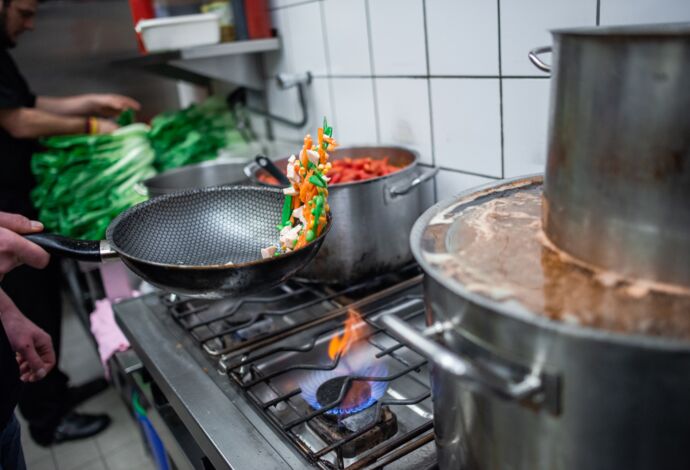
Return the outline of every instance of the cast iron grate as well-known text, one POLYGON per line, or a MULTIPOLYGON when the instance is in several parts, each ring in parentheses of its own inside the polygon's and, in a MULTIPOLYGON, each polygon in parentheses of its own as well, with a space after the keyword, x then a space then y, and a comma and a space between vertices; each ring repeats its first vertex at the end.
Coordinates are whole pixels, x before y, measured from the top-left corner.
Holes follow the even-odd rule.
POLYGON ((261 295, 231 299, 215 300, 191 299, 169 294, 161 294, 161 300, 177 323, 189 333, 210 356, 225 355, 272 340, 293 334, 295 330, 321 317, 324 313, 351 303, 374 292, 380 291, 401 280, 419 275, 420 271, 416 264, 411 264, 396 273, 383 275, 345 286, 329 287, 312 283, 289 281, 261 295))
POLYGON ((309 460, 322 469, 407 468, 425 468, 435 463, 435 452, 429 378, 427 361, 416 352, 394 339, 377 320, 383 315, 398 315, 417 329, 423 329, 425 312, 420 274, 345 305, 337 305, 311 322, 283 337, 258 342, 236 353, 223 356, 220 363, 230 377, 268 421, 309 460), (374 375, 353 373, 339 380, 340 393, 329 393, 332 400, 317 409, 306 399, 303 388, 316 374, 325 377, 332 371, 341 370, 344 359, 339 352, 333 360, 327 354, 328 342, 336 335, 342 334, 345 318, 352 307, 357 309, 368 328, 362 338, 371 361, 378 365, 365 370, 385 371, 374 375), (373 388, 385 382, 385 392, 381 398, 366 409, 344 418, 334 418, 328 413, 342 405, 351 383, 366 382, 373 388), (324 421, 337 419, 339 430, 345 421, 358 419, 361 423, 343 434, 324 436, 324 421), (381 424, 390 420, 391 413, 395 416, 396 428, 384 437, 372 438, 381 424), (371 448, 362 448, 362 440, 374 442, 371 448), (367 415, 367 419, 356 418, 367 415))

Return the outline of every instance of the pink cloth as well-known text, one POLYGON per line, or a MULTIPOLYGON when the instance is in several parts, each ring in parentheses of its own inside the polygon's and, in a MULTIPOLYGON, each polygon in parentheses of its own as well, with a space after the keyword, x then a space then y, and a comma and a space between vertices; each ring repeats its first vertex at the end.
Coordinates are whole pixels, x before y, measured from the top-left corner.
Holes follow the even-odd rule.
MULTIPOLYGON (((98 345, 100 359, 104 367, 106 378, 109 378, 109 370, 107 366, 107 362, 114 353, 127 350, 130 346, 129 342, 115 322, 111 301, 106 298, 101 300, 96 301, 96 307, 90 316, 91 331, 98 345)), ((135 292, 133 296, 139 295, 135 292)))

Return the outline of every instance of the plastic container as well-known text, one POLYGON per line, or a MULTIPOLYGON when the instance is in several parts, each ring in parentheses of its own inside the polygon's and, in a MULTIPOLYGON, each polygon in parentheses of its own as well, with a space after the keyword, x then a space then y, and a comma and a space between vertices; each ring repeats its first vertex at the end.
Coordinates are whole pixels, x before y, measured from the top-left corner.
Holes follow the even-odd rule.
POLYGON ((216 44, 220 42, 220 20, 217 14, 196 14, 164 18, 160 18, 140 21, 136 27, 136 31, 140 33, 145 46, 148 52, 180 49, 197 46, 216 44))

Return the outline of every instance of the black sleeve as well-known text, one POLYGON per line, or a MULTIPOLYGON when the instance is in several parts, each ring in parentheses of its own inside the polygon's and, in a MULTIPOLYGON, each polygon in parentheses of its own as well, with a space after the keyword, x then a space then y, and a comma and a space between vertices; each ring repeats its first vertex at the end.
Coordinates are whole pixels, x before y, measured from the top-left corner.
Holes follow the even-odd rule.
MULTIPOLYGON (((12 87, 7 85, 3 79, 5 77, 0 77, 0 109, 11 109, 24 107, 26 106, 25 101, 20 93, 16 89, 12 87)), ((35 104, 35 97, 34 102, 35 104)))
POLYGON ((25 107, 34 107, 36 102, 36 97, 30 90, 26 81, 21 74, 14 61, 7 51, 0 51, 0 109, 11 109, 25 107))

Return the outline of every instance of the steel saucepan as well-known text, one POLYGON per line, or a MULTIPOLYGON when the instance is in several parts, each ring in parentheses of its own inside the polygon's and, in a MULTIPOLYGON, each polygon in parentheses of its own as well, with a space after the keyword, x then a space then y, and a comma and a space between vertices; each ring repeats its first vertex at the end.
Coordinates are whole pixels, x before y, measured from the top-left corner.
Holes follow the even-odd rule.
POLYGON ((110 223, 103 241, 77 240, 53 234, 33 234, 26 237, 43 247, 51 253, 85 261, 98 261, 119 256, 128 268, 148 282, 162 289, 193 297, 215 298, 242 295, 272 287, 292 276, 310 262, 320 248, 331 225, 331 220, 318 238, 302 249, 276 257, 261 260, 261 249, 276 243, 278 236, 276 225, 280 218, 284 197, 280 189, 250 186, 230 186, 200 189, 158 197, 129 208, 110 223))
MULTIPOLYGON (((430 181, 437 172, 436 168, 421 169, 418 164, 418 156, 414 151, 401 147, 364 146, 360 147, 341 147, 329 153, 332 161, 348 157, 352 158, 369 157, 376 159, 388 158, 391 164, 400 167, 399 171, 377 178, 329 186, 329 203, 334 213, 338 214, 329 239, 311 264, 299 273, 300 278, 329 283, 347 283, 364 277, 395 271, 413 260, 409 244, 409 233, 415 221, 432 202, 430 181)), ((255 164, 250 164, 246 169, 247 175, 255 181, 262 170, 255 164)), ((284 170, 287 164, 287 158, 275 161, 278 167, 284 170)))
POLYGON ((247 162, 233 162, 213 160, 170 170, 142 181, 148 196, 155 197, 181 191, 198 188, 247 183, 249 181, 243 171, 247 162))

